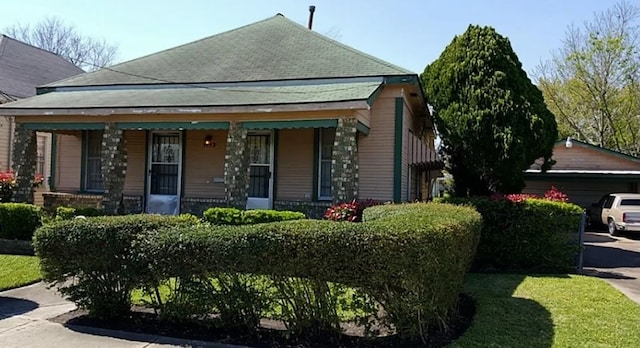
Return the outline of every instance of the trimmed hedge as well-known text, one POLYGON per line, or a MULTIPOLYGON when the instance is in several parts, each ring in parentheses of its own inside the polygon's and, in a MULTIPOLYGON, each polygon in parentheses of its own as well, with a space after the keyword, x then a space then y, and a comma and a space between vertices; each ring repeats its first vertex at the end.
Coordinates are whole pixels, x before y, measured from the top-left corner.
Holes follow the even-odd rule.
MULTIPOLYGON (((362 223, 302 220, 241 226, 225 226, 185 224, 158 218, 149 220, 141 217, 111 218, 94 218, 60 223, 38 229, 35 239, 36 250, 41 259, 45 280, 58 283, 64 293, 71 295, 72 300, 99 316, 123 315, 130 307, 129 294, 133 288, 141 288, 154 298, 153 305, 168 317, 183 319, 203 318, 215 308, 229 323, 242 324, 248 329, 255 328, 257 315, 266 307, 281 306, 283 319, 292 334, 318 337, 339 329, 336 294, 345 286, 353 288, 382 307, 386 316, 380 319, 404 338, 419 339, 431 326, 443 324, 452 314, 466 273, 471 263, 479 238, 482 218, 473 208, 434 203, 378 206, 365 211, 366 221, 362 223), (75 284, 63 283, 70 276, 77 277, 75 284), (160 294, 167 286, 171 289, 167 297, 160 294)), ((378 306, 363 305, 364 300, 353 301, 354 305, 369 308, 368 314, 377 315, 378 306)))
POLYGON ((306 219, 305 213, 289 211, 263 210, 260 209, 243 211, 235 208, 213 207, 204 211, 203 216, 204 221, 217 225, 247 225, 252 224, 273 222, 306 219))
POLYGON ((0 238, 6 239, 31 240, 36 229, 42 224, 41 219, 41 209, 38 207, 30 204, 20 203, 0 203, 0 238))
POLYGON ((533 272, 558 272, 562 273, 575 270, 580 249, 578 242, 578 232, 582 208, 575 204, 530 198, 516 202, 506 199, 472 198, 446 198, 445 202, 472 206, 483 216, 483 226, 480 242, 473 265, 473 270, 486 271, 533 272))
POLYGON ((89 207, 83 208, 78 208, 62 206, 58 206, 56 209, 56 213, 55 216, 56 220, 67 220, 72 219, 78 216, 93 217, 98 216, 102 216, 106 215, 104 211, 100 209, 96 208, 89 207))

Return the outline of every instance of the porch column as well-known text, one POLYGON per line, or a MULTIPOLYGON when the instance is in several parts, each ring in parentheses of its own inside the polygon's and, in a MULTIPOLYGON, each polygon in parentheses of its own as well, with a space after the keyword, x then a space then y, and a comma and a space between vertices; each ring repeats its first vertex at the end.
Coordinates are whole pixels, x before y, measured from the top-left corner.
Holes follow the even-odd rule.
POLYGON ((36 167, 37 150, 36 137, 35 131, 26 128, 18 122, 15 127, 14 136, 14 146, 12 160, 12 168, 16 179, 16 183, 12 199, 13 202, 34 203, 34 183, 36 167))
POLYGON ((102 205, 106 214, 124 214, 124 202, 123 195, 126 172, 127 162, 126 146, 123 134, 123 130, 117 128, 115 123, 106 123, 103 135, 101 156, 104 190, 102 205))
POLYGON ((237 122, 231 121, 229 127, 226 148, 224 172, 225 188, 226 201, 229 206, 243 209, 246 207, 249 182, 249 152, 247 140, 247 129, 244 128, 241 122, 237 122))
POLYGON ((338 203, 351 201, 358 198, 358 160, 357 137, 357 118, 339 118, 336 130, 332 156, 332 168, 331 166, 333 203, 338 203))

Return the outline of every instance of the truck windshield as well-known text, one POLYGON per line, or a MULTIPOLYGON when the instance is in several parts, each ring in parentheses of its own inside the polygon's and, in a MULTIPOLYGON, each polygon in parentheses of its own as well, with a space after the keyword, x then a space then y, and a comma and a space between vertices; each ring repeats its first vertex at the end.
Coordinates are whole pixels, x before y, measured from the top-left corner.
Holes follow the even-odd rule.
POLYGON ((622 199, 620 203, 620 206, 640 206, 640 199, 622 199))

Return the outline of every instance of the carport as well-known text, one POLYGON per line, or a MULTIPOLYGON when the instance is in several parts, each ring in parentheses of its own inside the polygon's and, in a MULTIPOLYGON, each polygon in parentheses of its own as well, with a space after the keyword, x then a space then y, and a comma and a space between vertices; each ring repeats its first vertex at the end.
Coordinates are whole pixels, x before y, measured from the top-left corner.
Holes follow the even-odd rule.
POLYGON ((613 151, 575 140, 569 139, 555 143, 553 153, 553 158, 556 162, 552 169, 546 172, 541 172, 539 164, 535 163, 525 174, 526 187, 522 193, 542 195, 552 186, 567 194, 571 202, 587 208, 593 203, 598 201, 604 194, 616 192, 624 192, 639 193, 638 188, 640 181, 640 158, 613 151))

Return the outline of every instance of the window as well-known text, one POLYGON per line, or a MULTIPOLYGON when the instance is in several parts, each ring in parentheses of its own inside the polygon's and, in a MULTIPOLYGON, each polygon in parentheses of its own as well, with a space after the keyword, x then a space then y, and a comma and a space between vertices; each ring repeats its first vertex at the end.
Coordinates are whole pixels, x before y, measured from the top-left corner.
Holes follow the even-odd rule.
POLYGON ((83 182, 85 191, 93 191, 98 192, 104 190, 101 157, 103 135, 103 131, 85 131, 83 141, 85 160, 85 164, 83 182))
POLYGON ((603 207, 605 209, 610 209, 612 206, 615 199, 615 196, 608 196, 603 207))
POLYGON ((335 138, 335 128, 324 128, 320 130, 318 148, 319 152, 318 156, 319 160, 318 167, 318 200, 332 200, 331 183, 331 176, 332 158, 333 146, 335 138))
POLYGON ((40 175, 44 175, 45 171, 46 141, 47 140, 46 136, 37 135, 37 145, 36 170, 36 174, 40 175))
POLYGON ((640 206, 640 199, 622 199, 620 203, 620 206, 640 206))

